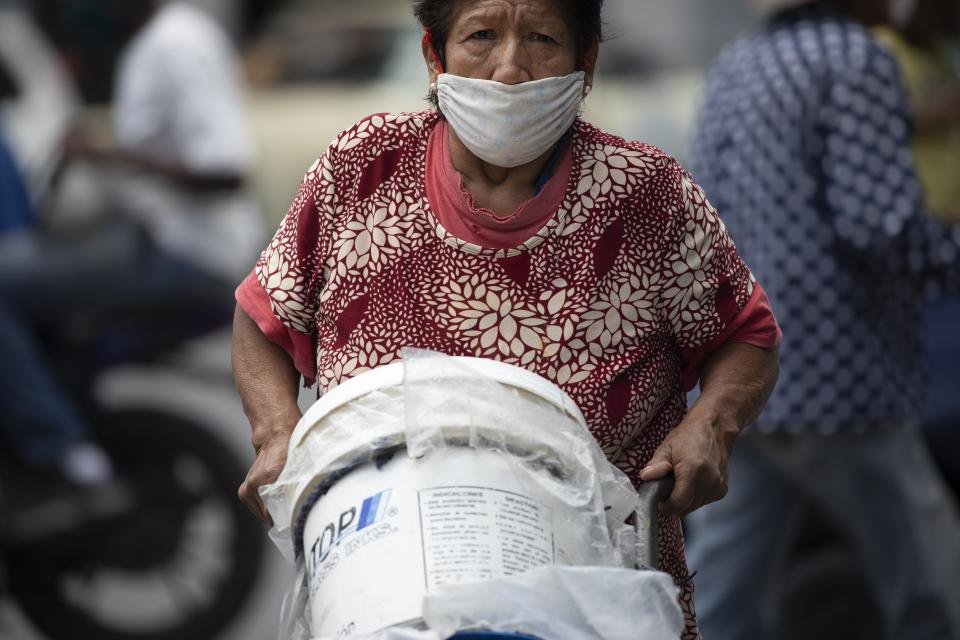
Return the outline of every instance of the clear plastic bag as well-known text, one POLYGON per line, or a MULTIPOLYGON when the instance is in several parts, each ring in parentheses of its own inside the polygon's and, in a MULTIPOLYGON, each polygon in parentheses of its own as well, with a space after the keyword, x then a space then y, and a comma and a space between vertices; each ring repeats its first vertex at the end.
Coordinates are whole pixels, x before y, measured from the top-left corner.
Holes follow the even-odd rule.
MULTIPOLYGON (((276 482, 260 491, 275 524, 269 535, 288 559, 297 564, 297 581, 285 600, 280 640, 304 640, 311 636, 308 572, 297 548, 302 550, 306 519, 314 505, 336 487, 341 489, 382 465, 418 469, 434 464, 440 477, 451 478, 450 467, 470 455, 481 461, 492 488, 500 479, 537 507, 543 529, 553 537, 553 564, 613 571, 609 576, 628 584, 620 568, 635 566, 635 529, 624 522, 639 508, 639 497, 624 474, 607 461, 574 403, 554 385, 527 372, 498 363, 451 357, 427 351, 405 350, 402 365, 388 365, 334 388, 307 413, 292 437, 286 466, 276 482)), ((438 593, 465 594, 461 589, 477 589, 475 597, 488 597, 487 582, 454 586, 435 579, 417 579, 428 586, 427 603, 434 603, 433 612, 454 610, 436 606, 438 593)), ((496 580, 521 591, 531 587, 522 574, 496 580)), ((567 574, 564 579, 580 576, 597 588, 600 573, 567 574)), ((637 581, 653 585, 663 581, 659 578, 633 576, 632 589, 637 581)), ((395 631, 412 640, 412 630, 395 631)), ((551 592, 553 599, 569 597, 551 592)), ((608 592, 597 600, 611 600, 608 592)), ((547 620, 557 616, 544 613, 547 620)))

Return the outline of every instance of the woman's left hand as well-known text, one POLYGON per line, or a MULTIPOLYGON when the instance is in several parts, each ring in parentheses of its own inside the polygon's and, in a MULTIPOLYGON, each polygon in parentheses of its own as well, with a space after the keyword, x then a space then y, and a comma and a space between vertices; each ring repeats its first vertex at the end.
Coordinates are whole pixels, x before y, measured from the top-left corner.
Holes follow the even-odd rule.
POLYGON ((674 488, 669 498, 661 506, 662 514, 683 516, 705 505, 723 498, 727 493, 728 461, 736 440, 743 428, 756 419, 775 385, 779 373, 778 348, 763 349, 746 344, 728 343, 709 356, 701 371, 701 394, 683 421, 666 437, 641 473, 642 481, 656 480, 667 476, 672 471, 675 477, 674 488))
POLYGON ((660 508, 663 514, 684 516, 705 505, 723 498, 727 491, 727 463, 740 429, 735 426, 724 428, 713 421, 699 418, 692 413, 671 432, 656 451, 648 464, 641 473, 641 480, 646 481, 657 480, 673 472, 675 479, 673 491, 660 508))

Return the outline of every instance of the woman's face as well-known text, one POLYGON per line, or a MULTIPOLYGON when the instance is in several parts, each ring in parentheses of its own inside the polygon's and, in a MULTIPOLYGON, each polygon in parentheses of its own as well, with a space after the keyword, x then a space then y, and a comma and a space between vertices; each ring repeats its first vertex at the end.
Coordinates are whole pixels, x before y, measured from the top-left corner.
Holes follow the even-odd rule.
MULTIPOLYGON (((596 49, 586 54, 583 61, 578 61, 576 37, 564 20, 556 0, 462 0, 453 20, 445 48, 446 64, 444 71, 459 76, 511 84, 567 75, 581 68, 586 71, 588 84, 592 82, 592 72, 596 57, 596 49)), ((431 76, 431 83, 436 81, 437 65, 429 45, 424 45, 424 54, 431 76)))

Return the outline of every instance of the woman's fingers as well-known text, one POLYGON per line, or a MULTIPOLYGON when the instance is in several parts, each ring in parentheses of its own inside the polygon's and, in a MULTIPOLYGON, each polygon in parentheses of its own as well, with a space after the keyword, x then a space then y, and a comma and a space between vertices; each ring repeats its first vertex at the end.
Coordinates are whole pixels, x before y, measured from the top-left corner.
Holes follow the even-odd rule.
POLYGON ((684 515, 695 508, 697 493, 697 484, 695 476, 682 466, 674 467, 674 487, 668 499, 661 504, 660 511, 666 515, 684 515))
POLYGON ((248 479, 242 483, 238 492, 239 498, 256 517, 264 522, 269 526, 272 526, 272 520, 269 515, 258 494, 258 486, 254 480, 253 481, 248 474, 248 479))
POLYGON ((259 495, 259 488, 272 483, 278 478, 286 462, 288 438, 276 439, 261 447, 257 454, 256 458, 238 492, 239 499, 260 519, 270 526, 274 525, 269 514, 259 495))
POLYGON ((641 472, 640 477, 643 482, 662 479, 667 476, 673 469, 674 462, 673 457, 673 450, 669 436, 658 448, 647 464, 641 472))
POLYGON ((667 460, 662 460, 660 461, 652 462, 644 468, 641 472, 640 478, 645 482, 657 480, 664 478, 672 471, 673 467, 672 463, 667 460))
POLYGON ((680 464, 675 467, 675 488, 669 499, 664 504, 662 510, 666 515, 677 515, 683 517, 703 506, 721 499, 725 496, 727 489, 726 480, 711 461, 704 460, 694 466, 680 464))

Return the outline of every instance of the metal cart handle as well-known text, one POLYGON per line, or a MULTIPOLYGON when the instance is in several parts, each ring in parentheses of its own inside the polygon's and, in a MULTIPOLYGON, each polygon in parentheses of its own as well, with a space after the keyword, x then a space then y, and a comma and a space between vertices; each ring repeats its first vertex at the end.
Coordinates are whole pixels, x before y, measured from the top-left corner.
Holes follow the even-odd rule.
POLYGON ((636 562, 638 567, 654 569, 658 569, 658 514, 659 504, 669 497, 674 487, 674 477, 672 473, 664 478, 643 483, 638 490, 640 505, 635 518, 636 536, 636 562))

